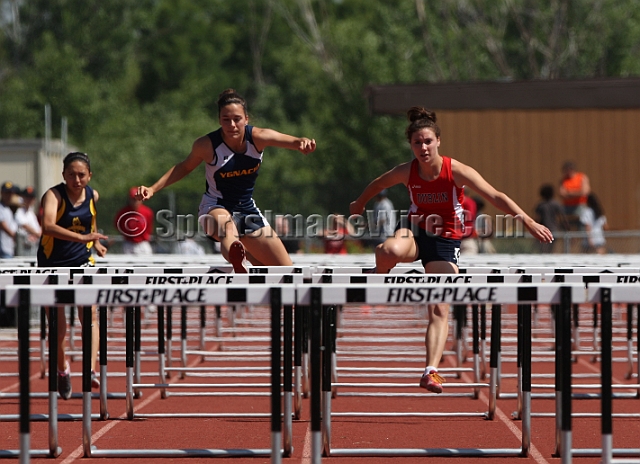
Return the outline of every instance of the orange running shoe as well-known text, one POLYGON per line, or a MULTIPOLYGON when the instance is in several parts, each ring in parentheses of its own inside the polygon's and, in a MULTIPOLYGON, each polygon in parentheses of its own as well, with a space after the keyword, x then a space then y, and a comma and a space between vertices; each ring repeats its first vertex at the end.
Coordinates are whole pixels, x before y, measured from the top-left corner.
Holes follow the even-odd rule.
POLYGON ((229 251, 229 261, 232 265, 235 273, 249 273, 244 263, 246 256, 245 249, 243 245, 240 241, 236 240, 231 245, 229 251))
POLYGON ((432 371, 428 374, 423 374, 423 375, 420 381, 420 387, 425 389, 430 392, 437 393, 442 393, 443 389, 442 384, 446 382, 444 378, 439 375, 436 371, 432 371))

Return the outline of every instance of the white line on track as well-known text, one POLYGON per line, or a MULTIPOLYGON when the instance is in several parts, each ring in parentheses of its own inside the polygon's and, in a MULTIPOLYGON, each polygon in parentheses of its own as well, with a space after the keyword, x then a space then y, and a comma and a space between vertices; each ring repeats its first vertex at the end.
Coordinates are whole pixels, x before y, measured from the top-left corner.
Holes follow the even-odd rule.
MULTIPOLYGON (((500 408, 496 408, 496 415, 507 427, 515 436, 522 443, 522 432, 500 408)), ((305 436, 301 464, 311 464, 311 429, 309 423, 305 436)), ((530 454, 537 464, 550 464, 533 444, 530 444, 530 454)), ((482 392, 479 397, 485 404, 488 408, 489 402, 488 397, 482 392)), ((467 382, 471 382, 470 377, 466 374, 463 373, 463 376, 467 382)))
MULTIPOLYGON (((110 430, 120 423, 123 423, 120 421, 110 421, 107 425, 103 427, 91 436, 91 442, 93 444, 100 438, 110 430)), ((82 445, 77 448, 64 460, 59 464, 69 464, 73 462, 84 455, 84 449, 82 445)), ((138 412, 150 403, 160 397, 161 392, 157 391, 134 408, 134 413, 138 412)), ((195 365, 200 363, 200 358, 197 356, 195 360, 188 364, 188 367, 194 367, 195 365)), ((180 377, 177 375, 171 378, 169 383, 173 382, 180 377)), ((125 411, 118 419, 126 419, 127 415, 125 411)))
MULTIPOLYGON (((500 408, 496 407, 495 414, 507 427, 516 437, 521 444, 522 441, 522 432, 513 422, 500 408)), ((529 451, 532 458, 539 464, 549 464, 549 463, 535 446, 531 442, 529 451)), ((480 392, 479 399, 483 401, 488 408, 489 405, 489 399, 484 392, 480 392)), ((472 382, 471 378, 465 372, 461 375, 468 382, 472 382)))
MULTIPOLYGON (((18 389, 20 384, 21 383, 17 382, 13 384, 6 387, 1 390, 0 391, 2 393, 18 389)), ((32 375, 29 380, 31 382, 36 379, 40 377, 39 373, 32 375)))
POLYGON ((311 425, 309 422, 305 436, 301 464, 307 464, 311 463, 312 454, 311 445, 312 440, 311 439, 311 425))

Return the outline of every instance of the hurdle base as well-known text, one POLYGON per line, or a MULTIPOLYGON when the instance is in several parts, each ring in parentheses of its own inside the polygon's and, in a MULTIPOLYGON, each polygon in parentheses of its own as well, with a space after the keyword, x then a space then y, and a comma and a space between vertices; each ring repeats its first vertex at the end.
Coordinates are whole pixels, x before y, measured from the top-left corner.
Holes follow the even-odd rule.
MULTIPOLYGON (((598 448, 594 448, 590 449, 589 448, 579 449, 573 448, 571 451, 572 456, 581 457, 586 457, 595 456, 599 457, 602 456, 602 449, 598 448)), ((640 448, 632 449, 634 448, 613 448, 611 450, 613 456, 618 457, 636 457, 640 456, 640 448)))
POLYGON ((267 457, 271 456, 271 449, 133 449, 129 450, 123 449, 119 450, 115 449, 92 449, 90 457, 144 457, 148 458, 189 457, 256 457, 263 456, 267 457))
MULTIPOLYGON (((59 448, 55 451, 57 452, 56 456, 51 454, 50 450, 46 449, 39 450, 33 449, 29 450, 29 458, 47 458, 58 457, 61 453, 63 449, 59 448)), ((20 450, 0 450, 0 458, 18 458, 22 455, 20 450)))
POLYGON ((452 457, 459 456, 463 457, 474 456, 512 456, 523 457, 523 452, 521 448, 511 449, 487 449, 463 448, 459 449, 451 448, 418 448, 414 449, 410 448, 395 448, 387 449, 383 448, 379 449, 375 448, 349 449, 335 449, 331 448, 329 456, 334 457, 387 457, 391 456, 398 457, 452 457))

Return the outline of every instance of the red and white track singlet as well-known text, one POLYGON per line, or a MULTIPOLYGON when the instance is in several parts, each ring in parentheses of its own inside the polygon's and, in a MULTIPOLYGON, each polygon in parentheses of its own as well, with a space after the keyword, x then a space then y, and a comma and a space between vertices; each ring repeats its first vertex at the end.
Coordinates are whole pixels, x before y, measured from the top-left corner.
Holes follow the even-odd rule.
POLYGON ((464 197, 463 189, 456 187, 451 170, 451 158, 443 156, 443 163, 441 171, 438 177, 431 181, 424 180, 419 174, 419 160, 413 159, 411 166, 409 180, 407 186, 411 200, 411 204, 408 215, 410 220, 429 233, 446 239, 461 240, 464 235, 463 213, 464 209, 462 205, 464 197))

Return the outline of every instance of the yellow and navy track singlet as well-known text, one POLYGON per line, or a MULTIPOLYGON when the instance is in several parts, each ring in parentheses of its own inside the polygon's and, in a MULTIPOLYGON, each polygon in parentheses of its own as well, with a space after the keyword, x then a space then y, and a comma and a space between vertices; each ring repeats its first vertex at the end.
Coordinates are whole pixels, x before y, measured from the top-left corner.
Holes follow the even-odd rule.
MULTIPOLYGON (((94 242, 83 243, 59 239, 43 234, 40 243, 37 254, 38 267, 79 267, 94 261, 90 251, 94 242)), ((73 206, 67 195, 64 182, 51 188, 57 190, 61 198, 56 217, 56 224, 71 231, 85 235, 96 231, 96 211, 94 201, 94 193, 92 187, 85 186, 85 201, 77 207, 73 206)))
POLYGON ((258 151, 253 142, 252 133, 253 126, 247 125, 245 131, 246 148, 244 153, 235 153, 223 141, 221 128, 208 134, 213 147, 213 159, 211 163, 206 164, 206 189, 202 202, 209 204, 214 203, 230 211, 255 209, 256 207, 252 197, 262 159, 263 153, 258 151))

